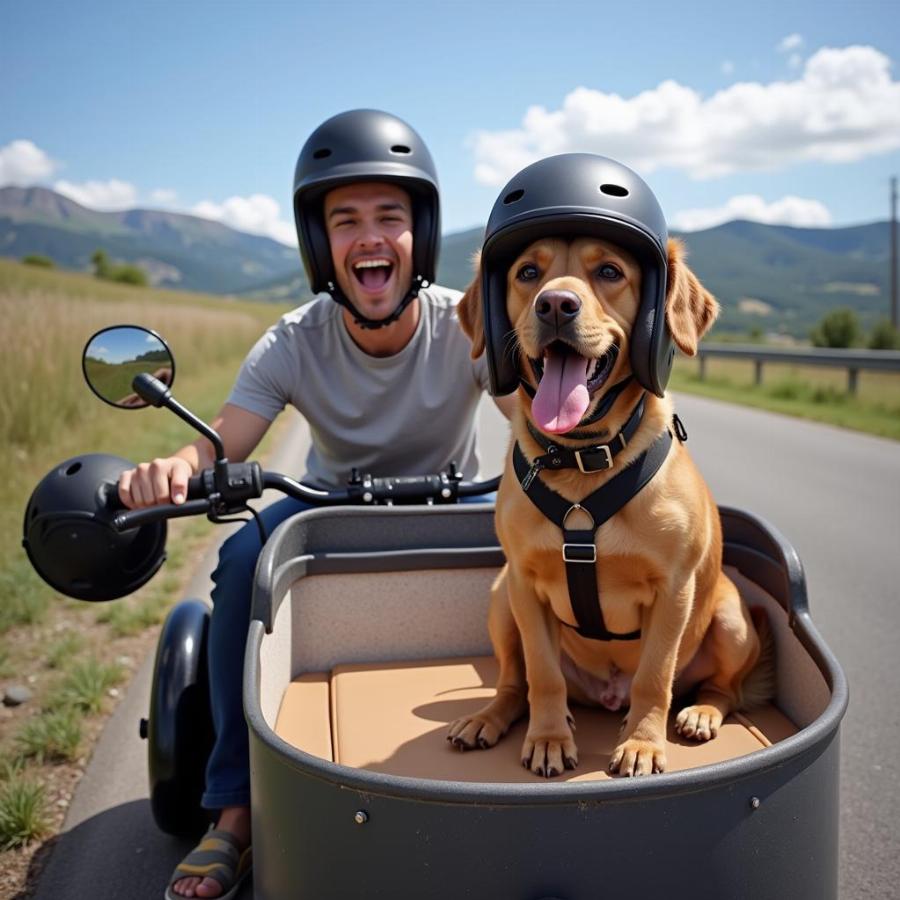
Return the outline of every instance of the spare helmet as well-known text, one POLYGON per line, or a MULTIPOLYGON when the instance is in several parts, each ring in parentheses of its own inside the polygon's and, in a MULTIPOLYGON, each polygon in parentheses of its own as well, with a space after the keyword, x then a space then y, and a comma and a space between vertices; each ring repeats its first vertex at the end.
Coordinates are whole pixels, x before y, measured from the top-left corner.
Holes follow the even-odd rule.
POLYGON ((613 160, 592 154, 574 153, 548 157, 521 170, 503 189, 493 207, 487 225, 481 259, 485 342, 491 393, 495 396, 513 393, 521 382, 515 358, 511 358, 508 337, 512 327, 506 308, 507 270, 519 253, 535 240, 549 236, 593 236, 617 243, 634 256, 642 271, 640 306, 630 340, 630 362, 635 378, 648 390, 662 397, 668 380, 674 355, 674 344, 664 318, 667 270, 667 227, 661 207, 647 184, 632 170, 613 160))
POLYGON ((295 222, 301 254, 311 288, 315 293, 328 292, 338 302, 347 307, 364 327, 377 328, 396 320, 421 287, 435 279, 440 231, 438 182, 434 162, 423 140, 407 123, 388 113, 365 108, 336 114, 317 128, 303 145, 295 169, 293 198, 295 222), (387 319, 371 320, 360 314, 337 286, 323 213, 325 193, 336 187, 361 181, 393 183, 405 189, 411 197, 413 222, 413 280, 400 306, 387 319))
POLYGON ((120 473, 134 466, 126 459, 104 454, 86 454, 67 460, 50 471, 39 483, 31 495, 25 511, 23 544, 35 571, 55 590, 75 599, 103 601, 122 597, 138 589, 154 575, 165 559, 166 526, 164 521, 119 532, 112 527, 111 520, 121 508, 117 493, 117 484, 120 473))

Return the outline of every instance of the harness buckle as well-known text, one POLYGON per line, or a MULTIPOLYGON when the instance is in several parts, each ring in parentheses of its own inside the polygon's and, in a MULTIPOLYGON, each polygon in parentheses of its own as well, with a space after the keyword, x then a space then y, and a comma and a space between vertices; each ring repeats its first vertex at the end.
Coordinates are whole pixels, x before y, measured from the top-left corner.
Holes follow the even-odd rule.
POLYGON ((583 474, 588 474, 609 469, 613 467, 613 458, 612 453, 608 445, 598 445, 582 450, 575 450, 574 454, 578 468, 583 474), (602 455, 599 465, 596 465, 590 460, 586 462, 583 456, 590 456, 598 453, 602 455))
POLYGON ((576 563, 595 564, 597 559, 596 552, 596 547, 593 543, 589 544, 575 543, 564 543, 562 549, 562 558, 565 563, 576 563))

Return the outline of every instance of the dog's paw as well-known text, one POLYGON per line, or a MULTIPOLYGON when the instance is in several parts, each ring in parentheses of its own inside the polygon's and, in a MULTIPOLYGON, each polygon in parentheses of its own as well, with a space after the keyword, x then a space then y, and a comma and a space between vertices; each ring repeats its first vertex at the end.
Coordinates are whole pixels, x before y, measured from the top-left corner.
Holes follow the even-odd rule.
POLYGON ((610 760, 609 769, 611 773, 627 777, 647 775, 665 772, 667 763, 664 744, 650 741, 632 738, 623 742, 616 747, 610 760))
POLYGON ((675 729, 680 736, 699 742, 704 742, 716 737, 723 720, 721 712, 715 707, 710 705, 693 705, 685 708, 676 716, 675 729))
POLYGON ((546 778, 554 777, 561 774, 564 770, 576 768, 578 762, 576 745, 572 736, 571 729, 567 729, 564 735, 552 736, 528 733, 523 743, 521 757, 522 765, 537 775, 546 778))
POLYGON ((448 730, 447 739, 454 747, 460 750, 487 749, 494 746, 505 733, 505 729, 490 717, 478 714, 460 718, 451 723, 448 730))

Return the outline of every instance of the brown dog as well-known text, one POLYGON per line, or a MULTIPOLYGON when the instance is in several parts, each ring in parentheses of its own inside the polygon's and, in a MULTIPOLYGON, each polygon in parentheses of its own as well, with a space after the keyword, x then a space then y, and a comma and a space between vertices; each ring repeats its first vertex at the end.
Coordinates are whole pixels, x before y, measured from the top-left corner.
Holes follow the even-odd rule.
MULTIPOLYGON (((508 561, 492 592, 488 626, 500 669, 496 698, 477 714, 452 722, 448 737, 460 749, 490 748, 530 706, 530 722, 520 758, 536 774, 550 777, 578 764, 568 700, 615 709, 631 704, 609 769, 625 776, 664 772, 666 724, 673 696, 699 686, 695 703, 679 711, 675 727, 682 736, 703 742, 714 737, 728 712, 764 700, 768 687, 760 671, 760 638, 735 586, 722 571, 722 539, 717 507, 682 443, 673 441, 660 468, 645 487, 596 531, 596 578, 605 626, 617 636, 641 630, 638 640, 594 640, 577 633, 562 554, 562 531, 533 505, 513 469, 511 449, 497 500, 496 529, 508 561)), ((632 256, 611 242, 583 237, 538 240, 525 249, 507 271, 507 309, 518 343, 521 376, 533 386, 534 400, 521 387, 511 429, 529 463, 544 451, 529 431, 528 422, 561 446, 577 448, 611 439, 623 428, 645 391, 636 381, 628 384, 605 416, 592 425, 572 430, 600 404, 607 390, 630 374, 629 343, 639 305, 641 270, 632 256)), ((680 242, 669 240, 666 322, 679 349, 691 356, 718 313, 718 305, 685 264, 680 242)), ((671 400, 646 393, 643 417, 610 470, 588 474, 574 469, 541 472, 543 482, 573 504, 623 470, 672 426, 671 400)), ((473 358, 485 351, 479 277, 460 302, 459 319, 473 343, 473 358)))

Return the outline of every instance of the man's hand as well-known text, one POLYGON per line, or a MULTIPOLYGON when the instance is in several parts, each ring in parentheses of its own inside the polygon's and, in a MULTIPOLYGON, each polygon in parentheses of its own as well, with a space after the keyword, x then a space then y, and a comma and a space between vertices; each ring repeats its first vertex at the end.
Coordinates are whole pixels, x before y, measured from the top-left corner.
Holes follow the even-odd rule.
POLYGON ((192 466, 182 457, 174 456, 166 458, 159 458, 147 463, 142 463, 135 468, 121 473, 118 485, 119 497, 127 508, 143 508, 168 503, 182 504, 186 499, 188 482, 193 473, 192 466))

